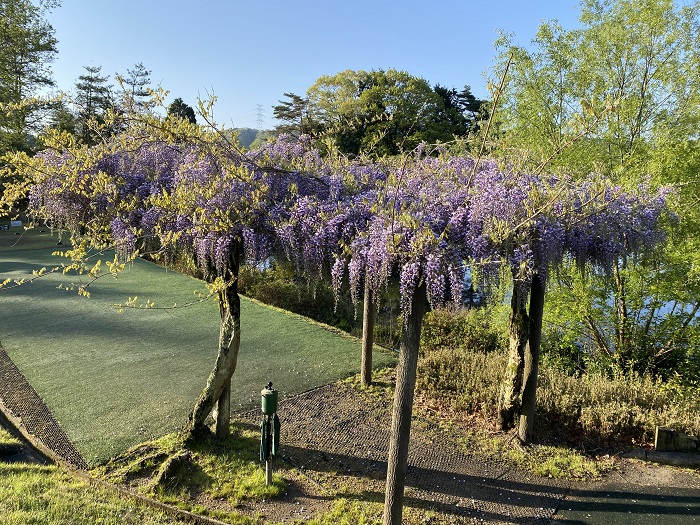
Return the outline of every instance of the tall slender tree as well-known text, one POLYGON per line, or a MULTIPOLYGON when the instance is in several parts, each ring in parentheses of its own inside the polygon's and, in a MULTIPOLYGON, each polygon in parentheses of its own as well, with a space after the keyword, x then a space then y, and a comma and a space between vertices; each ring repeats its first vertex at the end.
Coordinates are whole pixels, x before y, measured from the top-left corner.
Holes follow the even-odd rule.
POLYGON ((88 146, 95 145, 105 134, 100 132, 107 113, 114 105, 111 86, 107 84, 108 77, 100 75, 101 66, 84 66, 85 73, 78 78, 76 85, 75 104, 77 108, 77 120, 78 124, 77 135, 80 140, 88 146))
POLYGON ((42 124, 42 119, 48 106, 37 100, 30 100, 43 89, 53 86, 51 75, 50 64, 57 54, 57 43, 52 26, 45 20, 46 8, 45 4, 37 5, 29 0, 2 0, 0 4, 0 91, 0 153, 16 150, 28 151, 31 147, 31 136, 37 133, 42 124))
POLYGON ((601 171, 617 183, 637 185, 642 180, 653 186, 672 184, 677 186, 677 210, 681 218, 664 252, 650 258, 618 257, 612 271, 589 275, 584 284, 572 266, 550 285, 550 298, 558 319, 565 318, 572 336, 583 342, 587 356, 598 356, 624 370, 672 376, 675 370, 697 361, 700 284, 697 231, 699 223, 697 174, 700 158, 696 124, 700 121, 700 2, 677 3, 670 0, 587 0, 581 3, 580 27, 568 31, 555 21, 542 23, 530 49, 515 47, 503 39, 499 63, 511 62, 506 90, 502 93, 502 109, 495 114, 499 122, 501 153, 520 160, 526 169, 564 171, 582 176, 591 170, 601 171))
POLYGON ((141 62, 134 65, 133 69, 127 69, 126 75, 116 74, 116 78, 122 87, 124 92, 124 103, 129 108, 138 111, 145 111, 149 108, 151 92, 150 89, 151 77, 150 79, 151 71, 147 70, 143 63, 141 62))

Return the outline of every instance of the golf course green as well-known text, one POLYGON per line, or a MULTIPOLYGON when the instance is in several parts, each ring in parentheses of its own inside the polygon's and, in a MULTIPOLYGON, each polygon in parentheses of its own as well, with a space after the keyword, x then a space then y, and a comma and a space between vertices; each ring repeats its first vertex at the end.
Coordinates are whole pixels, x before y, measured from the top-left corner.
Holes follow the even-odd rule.
MULTIPOLYGON (((115 279, 109 275, 90 284, 90 298, 79 296, 69 285, 89 280, 85 277, 56 272, 24 284, 0 289, 0 343, 55 415, 68 436, 90 464, 96 464, 140 442, 180 429, 204 386, 215 359, 219 326, 218 306, 213 298, 188 307, 171 308, 194 301, 196 292, 207 292, 202 282, 139 259, 115 279), (112 306, 138 295, 138 302, 153 301, 155 309, 119 309, 112 306)), ((283 396, 300 393, 359 371, 360 342, 298 316, 242 298, 241 345, 238 365, 232 381, 232 412, 259 405, 260 389, 270 380, 283 396)), ((12 243, 13 231, 0 231, 0 280, 30 278, 33 270, 57 267, 63 260, 52 254, 57 238, 34 231, 17 243, 12 243)), ((375 365, 384 366, 393 362, 393 355, 375 351, 375 365)), ((110 260, 114 255, 108 253, 100 258, 110 260)))

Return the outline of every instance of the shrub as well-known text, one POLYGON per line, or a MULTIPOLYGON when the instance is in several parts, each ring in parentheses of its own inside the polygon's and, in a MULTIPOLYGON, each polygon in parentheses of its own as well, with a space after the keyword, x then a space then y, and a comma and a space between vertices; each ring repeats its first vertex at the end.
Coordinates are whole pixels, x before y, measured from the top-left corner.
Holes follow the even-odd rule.
POLYGON ((425 395, 441 402, 453 409, 473 413, 478 413, 490 419, 495 419, 501 374, 506 362, 506 355, 502 352, 493 352, 487 353, 470 351, 463 348, 453 348, 448 347, 428 352, 419 360, 417 378, 417 389, 425 395))
POLYGON ((560 369, 569 375, 574 376, 578 376, 586 370, 586 355, 584 354, 583 347, 571 334, 549 329, 544 331, 541 343, 541 357, 542 363, 549 367, 560 369))
POLYGON ((421 337, 421 351, 425 353, 446 348, 470 350, 476 352, 488 353, 504 347, 506 343, 504 334, 508 333, 494 322, 493 310, 487 309, 454 310, 446 308, 433 310, 427 313, 423 321, 421 337))
POLYGON ((627 446, 631 444, 645 444, 653 440, 656 426, 670 427, 692 435, 700 435, 700 399, 696 396, 692 398, 679 394, 676 390, 664 388, 664 382, 645 376, 617 374, 612 377, 589 373, 577 378, 570 377, 562 371, 551 368, 543 368, 539 380, 537 409, 539 421, 546 420, 548 426, 556 426, 566 430, 569 435, 588 445, 595 444, 599 446, 627 446))
MULTIPOLYGON (((535 430, 541 440, 549 437, 562 438, 588 449, 624 447, 651 443, 657 426, 670 427, 695 436, 700 435, 700 399, 695 388, 684 382, 616 372, 614 367, 606 367, 600 372, 590 363, 581 361, 574 346, 560 340, 543 356, 539 376, 535 430)), ((418 367, 417 388, 419 392, 451 409, 481 416, 495 422, 500 385, 507 358, 506 330, 493 321, 488 310, 457 312, 446 310, 435 310, 426 315, 423 327, 421 356, 418 367)))

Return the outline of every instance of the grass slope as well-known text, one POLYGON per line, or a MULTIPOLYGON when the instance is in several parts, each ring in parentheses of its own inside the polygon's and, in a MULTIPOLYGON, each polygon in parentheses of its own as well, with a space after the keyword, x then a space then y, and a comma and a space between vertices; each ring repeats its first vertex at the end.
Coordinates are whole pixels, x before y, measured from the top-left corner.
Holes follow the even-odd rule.
MULTIPOLYGON (((76 292, 56 288, 78 278, 55 273, 15 288, 0 289, 0 341, 9 355, 49 406, 74 444, 91 464, 100 463, 134 445, 180 428, 205 384, 216 355, 219 316, 217 304, 212 300, 188 308, 160 310, 118 310, 110 305, 125 302, 130 295, 154 301, 160 307, 191 302, 195 290, 205 291, 201 282, 138 259, 117 281, 109 276, 90 285, 91 298, 79 297, 76 292)), ((332 332, 296 316, 242 298, 242 340, 238 366, 233 378, 232 411, 259 404, 260 389, 271 380, 283 396, 299 393, 353 373, 359 368, 360 342, 332 332)), ((7 249, 7 231, 0 232, 0 280, 31 276, 31 270, 60 265, 60 258, 51 255, 51 249, 29 250, 7 249)), ((386 366, 394 357, 376 352, 376 366, 386 366)))

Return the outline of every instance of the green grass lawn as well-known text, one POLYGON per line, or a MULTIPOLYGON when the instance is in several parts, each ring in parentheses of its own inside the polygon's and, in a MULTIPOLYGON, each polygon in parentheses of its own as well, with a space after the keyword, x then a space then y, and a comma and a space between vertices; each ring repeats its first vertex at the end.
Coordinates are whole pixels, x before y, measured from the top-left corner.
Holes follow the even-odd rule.
MULTIPOLYGON (((74 444, 91 464, 100 463, 133 445, 179 429, 204 386, 216 356, 219 317, 217 304, 211 300, 188 308, 143 310, 124 309, 121 313, 112 305, 133 296, 153 301, 158 308, 191 302, 196 290, 205 291, 202 282, 138 259, 117 280, 107 276, 90 285, 90 299, 57 287, 77 280, 76 276, 53 274, 15 288, 0 289, 0 343, 55 415, 74 444)), ((300 317, 242 299, 242 339, 238 366, 233 378, 232 411, 258 405, 262 386, 271 380, 283 396, 303 392, 358 371, 360 342, 338 335, 300 317)), ((0 280, 32 276, 30 271, 57 266, 62 259, 51 255, 52 248, 26 249, 57 242, 46 234, 31 231, 15 244, 13 230, 0 232, 0 280)), ((385 366, 393 361, 392 355, 376 352, 375 365, 385 366)))
POLYGON ((125 499, 109 491, 72 478, 55 466, 43 466, 13 463, 9 464, 0 463, 0 477, 3 481, 0 485, 0 522, 4 525, 42 524, 49 525, 71 524, 78 525, 98 524, 107 525, 169 525, 191 523, 191 520, 184 521, 159 511, 125 499))

